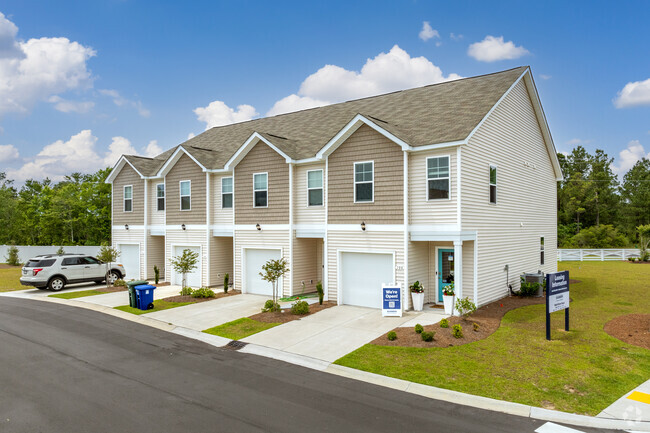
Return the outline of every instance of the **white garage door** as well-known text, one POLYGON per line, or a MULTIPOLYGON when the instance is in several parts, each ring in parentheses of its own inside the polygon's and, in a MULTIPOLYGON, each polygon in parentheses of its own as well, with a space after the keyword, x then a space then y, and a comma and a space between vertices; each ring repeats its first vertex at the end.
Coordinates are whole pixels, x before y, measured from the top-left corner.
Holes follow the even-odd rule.
MULTIPOLYGON (((196 268, 193 271, 186 274, 186 282, 187 286, 196 288, 201 287, 201 265, 200 246, 174 246, 173 253, 173 257, 178 257, 182 255, 184 250, 188 249, 199 254, 199 261, 196 268)), ((178 285, 182 285, 182 279, 183 275, 174 271, 172 266, 173 278, 173 284, 178 285)))
POLYGON ((127 244, 118 244, 117 248, 120 254, 116 262, 124 264, 126 274, 125 278, 129 280, 131 279, 140 280, 140 254, 139 245, 127 244))
POLYGON ((341 255, 341 278, 342 304, 361 306, 375 308, 381 308, 381 292, 382 284, 390 284, 394 283, 393 260, 393 254, 350 253, 344 252, 341 255))
MULTIPOLYGON (((282 252, 278 249, 245 249, 245 254, 244 273, 245 277, 246 293, 250 293, 264 295, 272 296, 273 292, 273 288, 271 283, 263 280, 259 273, 262 272, 262 266, 269 260, 279 260, 282 252)), ((278 291, 281 296, 282 293, 282 278, 278 282, 278 291)))

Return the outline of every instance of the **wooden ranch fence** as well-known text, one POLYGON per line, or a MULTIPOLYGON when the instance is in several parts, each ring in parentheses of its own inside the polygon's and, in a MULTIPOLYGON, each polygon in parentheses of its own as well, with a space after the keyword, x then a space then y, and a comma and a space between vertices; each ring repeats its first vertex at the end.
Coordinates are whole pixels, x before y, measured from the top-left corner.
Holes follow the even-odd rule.
POLYGON ((557 249, 558 261, 601 261, 626 260, 629 258, 638 258, 640 254, 639 249, 557 249))

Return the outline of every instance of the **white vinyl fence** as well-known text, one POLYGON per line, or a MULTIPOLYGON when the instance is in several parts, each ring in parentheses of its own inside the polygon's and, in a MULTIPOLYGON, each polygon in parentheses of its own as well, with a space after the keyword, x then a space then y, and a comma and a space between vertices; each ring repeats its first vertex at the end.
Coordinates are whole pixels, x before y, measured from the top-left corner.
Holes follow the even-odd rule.
MULTIPOLYGON (((25 263, 29 259, 37 255, 48 254, 55 254, 61 246, 17 246, 21 263, 25 263)), ((65 253, 79 253, 93 255, 97 255, 100 249, 100 246, 63 246, 65 253)), ((4 245, 0 245, 0 263, 5 263, 10 246, 4 245)))
POLYGON ((635 258, 639 257, 640 253, 639 249, 558 249, 558 261, 601 261, 626 260, 629 258, 635 258))

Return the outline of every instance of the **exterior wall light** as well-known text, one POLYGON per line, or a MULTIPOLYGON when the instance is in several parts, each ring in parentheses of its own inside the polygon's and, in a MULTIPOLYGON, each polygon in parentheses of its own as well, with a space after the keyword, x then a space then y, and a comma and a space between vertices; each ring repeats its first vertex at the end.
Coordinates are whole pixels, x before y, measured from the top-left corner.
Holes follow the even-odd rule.
POLYGON ((365 231, 366 229, 366 225, 364 221, 363 223, 362 221, 361 226, 362 231, 365 231))
POLYGON ((127 224, 124 225, 125 230, 129 230, 129 225, 127 224))
POLYGON ((256 226, 255 226, 258 231, 261 231, 261 227, 259 223, 257 223, 256 226))
POLYGON ((181 228, 184 232, 186 230, 186 226, 187 225, 183 224, 182 223, 181 228))

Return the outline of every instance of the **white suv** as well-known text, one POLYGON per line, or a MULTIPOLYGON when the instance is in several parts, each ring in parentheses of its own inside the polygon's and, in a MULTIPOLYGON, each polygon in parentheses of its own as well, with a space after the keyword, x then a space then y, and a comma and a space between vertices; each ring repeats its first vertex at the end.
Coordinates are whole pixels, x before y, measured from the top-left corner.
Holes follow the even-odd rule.
POLYGON ((107 264, 91 256, 80 254, 54 254, 37 256, 29 260, 22 269, 22 274, 20 281, 22 285, 55 291, 61 291, 67 284, 85 282, 92 282, 101 283, 107 280, 112 284, 116 280, 124 277, 126 273, 123 265, 118 263, 111 263, 107 264))

